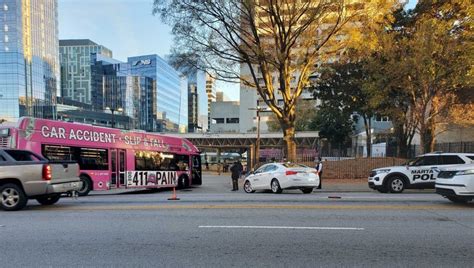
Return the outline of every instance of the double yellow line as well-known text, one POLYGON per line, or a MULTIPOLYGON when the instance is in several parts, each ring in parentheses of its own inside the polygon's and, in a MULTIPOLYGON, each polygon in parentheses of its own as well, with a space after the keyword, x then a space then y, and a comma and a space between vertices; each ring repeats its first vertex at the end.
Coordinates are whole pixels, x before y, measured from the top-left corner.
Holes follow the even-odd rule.
POLYGON ((306 210, 411 210, 471 210, 474 208, 473 204, 463 205, 448 204, 418 205, 337 205, 329 204, 307 205, 283 205, 261 204, 218 204, 214 205, 210 204, 182 205, 175 205, 158 204, 148 205, 105 205, 95 206, 78 204, 76 205, 70 204, 61 206, 60 204, 49 207, 36 207, 40 210, 61 210, 84 211, 88 211, 115 210, 119 211, 130 210, 186 210, 209 209, 283 209, 306 210))

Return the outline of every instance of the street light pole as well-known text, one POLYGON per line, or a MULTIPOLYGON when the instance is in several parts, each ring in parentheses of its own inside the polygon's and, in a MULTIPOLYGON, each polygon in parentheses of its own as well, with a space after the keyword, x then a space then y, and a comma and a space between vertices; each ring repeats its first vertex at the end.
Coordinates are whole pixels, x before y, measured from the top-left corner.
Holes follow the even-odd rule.
POLYGON ((255 107, 257 108, 249 108, 249 110, 254 110, 256 111, 257 121, 257 134, 255 146, 255 156, 252 162, 254 168, 256 166, 259 160, 260 152, 260 112, 265 111, 259 106, 255 107))
POLYGON ((256 157, 255 161, 255 165, 259 162, 260 150, 260 110, 261 112, 260 107, 257 107, 257 112, 256 110, 257 118, 257 133, 256 146, 255 153, 256 157))
POLYGON ((107 107, 106 106, 106 110, 110 110, 112 115, 111 127, 114 128, 115 128, 115 111, 121 112, 124 110, 121 108, 116 108, 118 109, 107 107))

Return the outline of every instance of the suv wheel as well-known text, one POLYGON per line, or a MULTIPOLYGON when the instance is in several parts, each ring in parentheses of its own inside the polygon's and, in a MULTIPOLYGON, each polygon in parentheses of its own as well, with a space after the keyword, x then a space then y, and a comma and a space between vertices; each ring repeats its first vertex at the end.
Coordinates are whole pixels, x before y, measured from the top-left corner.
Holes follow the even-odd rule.
POLYGON ((7 211, 14 211, 19 210, 25 207, 28 201, 28 200, 23 190, 17 185, 12 183, 8 183, 0 186, 0 204, 1 208, 7 211))
POLYGON ((388 188, 390 192, 395 193, 402 193, 405 188, 405 182, 402 178, 398 176, 393 176, 395 177, 391 177, 388 181, 388 188))
POLYGON ((45 205, 52 205, 58 202, 61 197, 60 194, 52 194, 54 195, 50 195, 38 197, 36 199, 40 204, 45 205))

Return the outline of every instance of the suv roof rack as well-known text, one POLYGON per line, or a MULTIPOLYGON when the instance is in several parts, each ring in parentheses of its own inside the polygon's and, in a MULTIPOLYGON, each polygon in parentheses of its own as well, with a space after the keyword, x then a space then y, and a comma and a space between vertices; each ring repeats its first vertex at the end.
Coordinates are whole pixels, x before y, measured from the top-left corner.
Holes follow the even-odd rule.
POLYGON ((434 154, 438 153, 439 154, 444 152, 442 151, 432 151, 434 152, 429 152, 434 154))

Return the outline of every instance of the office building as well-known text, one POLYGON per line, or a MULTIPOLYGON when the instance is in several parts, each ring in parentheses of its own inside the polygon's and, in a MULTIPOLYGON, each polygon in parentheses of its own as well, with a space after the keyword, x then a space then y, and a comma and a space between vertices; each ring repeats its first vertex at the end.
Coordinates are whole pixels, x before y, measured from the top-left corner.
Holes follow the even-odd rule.
MULTIPOLYGON (((262 97, 258 94, 256 88, 250 87, 241 82, 240 93, 240 133, 252 132, 257 126, 256 108, 266 109, 268 108, 262 97)), ((318 60, 315 65, 337 61, 347 47, 342 44, 347 44, 353 30, 364 26, 361 22, 354 19, 346 23, 344 27, 326 43, 323 47, 318 50, 320 54, 318 60)), ((328 36, 325 34, 331 26, 335 24, 338 17, 336 13, 330 14, 334 11, 322 11, 328 14, 320 18, 322 19, 313 25, 318 28, 313 32, 310 31, 303 34, 295 41, 296 43, 311 40, 317 40, 328 36)), ((371 16, 371 12, 380 12, 381 9, 368 10, 367 7, 373 4, 369 1, 355 0, 343 2, 345 6, 345 16, 349 17, 363 10, 369 12, 367 16, 371 16)), ((276 4, 263 0, 261 6, 256 7, 256 13, 260 14, 255 23, 258 32, 273 32, 267 11, 259 12, 265 9, 265 5, 276 4)), ((277 73, 274 73, 273 78, 274 95, 275 105, 280 107, 284 107, 284 99, 279 89, 279 78, 277 73)), ((269 119, 271 112, 260 112, 261 123, 260 128, 261 133, 269 131, 266 123, 269 119)), ((250 68, 245 64, 241 64, 240 73, 241 77, 245 77, 253 82, 250 68)), ((300 104, 313 98, 311 93, 304 89, 297 102, 300 104)), ((260 72, 256 71, 257 83, 261 86, 265 87, 263 75, 260 72)), ((299 79, 299 74, 295 73, 290 83, 290 88, 295 88, 299 79)), ((293 62, 302 62, 305 60, 298 57, 296 51, 301 48, 295 45, 293 62)), ((396 7, 405 1, 390 0, 396 7)), ((290 13, 294 11, 290 10, 284 10, 289 7, 285 5, 282 9, 282 13, 290 13)), ((318 2, 311 3, 316 6, 318 2)), ((316 68, 310 71, 312 71, 316 73, 316 68)), ((258 71, 258 68, 253 69, 258 71)))
POLYGON ((210 130, 211 122, 211 103, 216 101, 216 82, 214 78, 207 74, 206 77, 206 91, 207 95, 208 113, 208 124, 210 130))
POLYGON ((217 101, 211 103, 211 111, 210 118, 211 116, 210 133, 239 133, 239 101, 217 101))
POLYGON ((206 90, 207 83, 206 78, 206 74, 202 71, 195 69, 187 75, 188 110, 188 132, 207 132, 209 124, 208 123, 209 116, 208 109, 208 96, 206 90))
POLYGON ((128 124, 130 128, 151 131, 159 131, 157 119, 156 106, 156 84, 154 79, 150 77, 140 76, 131 74, 131 68, 128 63, 120 62, 110 58, 97 54, 92 54, 91 76, 92 80, 91 86, 93 99, 92 104, 95 110, 102 110, 105 112, 128 117, 128 124))
POLYGON ((2 0, 0 4, 0 120, 5 121, 15 121, 22 116, 56 119, 56 97, 59 93, 59 70, 58 45, 57 0, 38 0, 34 1, 2 0))
POLYGON ((91 55, 93 54, 102 55, 106 57, 112 58, 112 52, 111 50, 88 39, 73 39, 69 40, 59 40, 59 54, 61 70, 61 85, 62 97, 68 99, 81 102, 88 104, 92 104, 93 98, 91 85, 92 81, 91 76, 91 55))
POLYGON ((158 122, 157 131, 166 132, 184 132, 188 126, 187 91, 187 82, 185 78, 181 76, 179 72, 174 69, 163 59, 157 55, 146 55, 142 56, 129 57, 128 60, 132 76, 150 77, 156 82, 156 95, 154 96, 157 118, 158 122))

